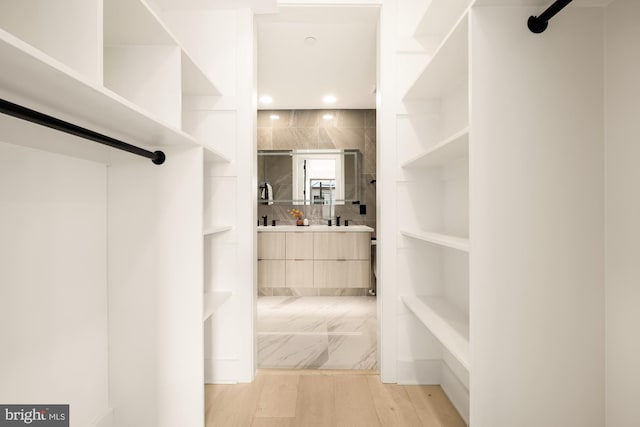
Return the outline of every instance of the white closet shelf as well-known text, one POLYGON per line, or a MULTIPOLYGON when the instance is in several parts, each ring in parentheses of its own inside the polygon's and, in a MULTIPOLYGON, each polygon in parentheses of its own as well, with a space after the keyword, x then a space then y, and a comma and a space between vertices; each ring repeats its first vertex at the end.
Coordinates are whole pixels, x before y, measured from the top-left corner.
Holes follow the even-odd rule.
POLYGON ((425 297, 410 295, 404 295, 401 298, 406 307, 423 323, 440 342, 468 371, 470 367, 469 330, 469 324, 468 317, 460 310, 454 306, 443 297, 425 297))
POLYGON ((431 147, 424 152, 402 163, 401 167, 432 166, 441 166, 446 164, 455 159, 468 156, 469 150, 468 142, 469 140, 469 128, 467 127, 460 131, 431 147))
POLYGON ((438 98, 467 83, 468 79, 468 13, 465 12, 451 31, 436 50, 432 58, 405 94, 404 99, 438 98))
POLYGON ((145 1, 141 0, 109 0, 104 2, 104 45, 179 45, 162 22, 145 1))
POLYGON ((104 41, 106 45, 134 45, 138 46, 151 45, 170 45, 179 47, 182 53, 182 75, 183 95, 220 95, 219 91, 200 66, 196 63, 180 41, 175 37, 161 19, 149 6, 145 0, 109 0, 105 5, 104 41))
POLYGON ((414 31, 414 37, 419 39, 422 36, 445 36, 465 10, 471 2, 470 0, 432 0, 416 27, 414 31))
POLYGON ((233 293, 230 291, 212 291, 204 293, 203 306, 203 321, 205 321, 227 301, 231 297, 233 293))
POLYGON ((206 236, 231 230, 234 228, 231 226, 213 226, 208 228, 203 231, 203 235, 206 236))
MULTIPOLYGON (((135 145, 141 145, 149 147, 179 145, 202 145, 191 136, 181 130, 161 122, 133 103, 105 88, 92 83, 70 68, 10 34, 0 29, 0 88, 0 94, 10 101, 76 124, 135 145)), ((44 140, 42 149, 51 151, 44 140)))
POLYGON ((218 96, 221 94, 214 84, 188 53, 181 47, 182 87, 182 96, 218 96))
POLYGON ((214 148, 204 145, 204 159, 206 163, 220 163, 218 162, 228 163, 231 161, 228 156, 227 156, 214 148))
POLYGON ((401 230, 400 233, 405 236, 408 237, 425 241, 439 245, 455 249, 466 252, 469 252, 469 239, 443 234, 431 232, 415 231, 401 230))

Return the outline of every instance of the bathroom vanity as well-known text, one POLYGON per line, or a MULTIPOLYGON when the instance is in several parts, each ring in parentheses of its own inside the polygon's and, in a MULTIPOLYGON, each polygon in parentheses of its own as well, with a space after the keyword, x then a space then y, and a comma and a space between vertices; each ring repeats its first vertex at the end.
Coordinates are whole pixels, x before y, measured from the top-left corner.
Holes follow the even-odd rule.
POLYGON ((304 227, 286 226, 258 227, 258 286, 261 295, 366 295, 370 286, 371 264, 371 227, 359 225, 346 226, 323 226, 319 225, 304 227))

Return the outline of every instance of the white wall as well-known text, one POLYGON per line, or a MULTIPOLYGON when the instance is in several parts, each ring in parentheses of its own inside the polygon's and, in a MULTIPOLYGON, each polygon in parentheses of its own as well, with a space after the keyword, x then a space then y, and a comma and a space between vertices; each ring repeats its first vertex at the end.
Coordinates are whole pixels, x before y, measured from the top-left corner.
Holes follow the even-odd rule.
POLYGON ((155 171, 146 159, 132 157, 127 161, 109 167, 109 331, 110 398, 114 410, 114 425, 119 427, 148 426, 156 425, 158 411, 156 397, 157 382, 155 373, 157 369, 156 352, 158 330, 156 326, 156 284, 158 280, 156 249, 160 244, 157 232, 158 222, 156 215, 149 214, 157 211, 157 190, 155 184, 155 171))
POLYGON ((396 85, 396 41, 397 20, 396 0, 383 0, 381 9, 378 39, 378 87, 376 112, 377 132, 377 195, 376 216, 380 225, 377 234, 378 243, 376 247, 378 294, 378 327, 379 333, 378 358, 381 380, 386 383, 397 381, 398 375, 397 363, 398 331, 398 308, 399 304, 396 272, 397 256, 397 241, 398 233, 396 228, 397 202, 396 195, 397 151, 396 107, 399 102, 396 85))
POLYGON ((202 149, 163 147, 168 159, 160 168, 145 159, 134 158, 109 166, 109 331, 110 397, 114 412, 114 427, 133 427, 198 426, 204 422, 203 380, 202 277, 202 149))
POLYGON ((160 279, 156 284, 157 294, 157 320, 158 338, 156 350, 158 387, 156 391, 159 406, 162 410, 162 416, 156 424, 146 424, 151 427, 200 426, 204 425, 203 372, 203 327, 202 318, 203 296, 203 252, 202 239, 203 205, 202 200, 203 152, 202 148, 166 147, 162 149, 167 155, 167 161, 159 168, 152 164, 148 165, 157 169, 159 208, 155 214, 159 219, 160 251, 156 266, 160 279))
POLYGON ((4 403, 26 404, 50 403, 71 404, 71 426, 85 427, 100 419, 108 411, 107 260, 107 173, 104 165, 12 145, 0 143, 0 337, 0 401, 4 403))
POLYGON ((640 51, 637 44, 640 39, 640 3, 636 0, 616 0, 606 8, 605 33, 605 198, 606 274, 606 427, 630 427, 638 424, 640 417, 637 398, 640 385, 640 364, 637 359, 640 354, 640 335, 638 331, 640 320, 640 269, 637 243, 640 239, 640 145, 637 140, 640 133, 640 51))
POLYGON ((601 427, 604 423, 604 338, 603 137, 603 17, 601 8, 568 8, 555 17, 548 30, 540 35, 531 34, 526 26, 527 17, 540 13, 539 8, 483 7, 472 10, 470 182, 471 208, 470 236, 471 314, 471 421, 475 427, 601 427))
POLYGON ((230 154, 230 162, 209 165, 205 170, 205 225, 231 225, 234 229, 219 235, 205 238, 205 258, 208 266, 205 270, 205 290, 228 290, 233 292, 232 296, 212 317, 205 325, 205 378, 208 383, 253 382, 256 367, 255 320, 257 294, 256 203, 257 196, 256 131, 256 112, 253 14, 247 9, 240 9, 234 12, 235 32, 226 36, 236 41, 233 57, 237 73, 233 90, 236 99, 224 96, 222 105, 212 113, 227 120, 226 131, 218 134, 216 143, 220 150, 230 154))

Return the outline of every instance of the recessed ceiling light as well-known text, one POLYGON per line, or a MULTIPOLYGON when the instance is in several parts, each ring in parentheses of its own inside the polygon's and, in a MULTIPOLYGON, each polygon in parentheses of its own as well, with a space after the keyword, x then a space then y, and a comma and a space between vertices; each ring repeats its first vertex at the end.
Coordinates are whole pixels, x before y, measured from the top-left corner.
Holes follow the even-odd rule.
POLYGON ((325 120, 332 120, 334 117, 334 115, 332 114, 325 114, 321 117, 325 120))
POLYGON ((259 98, 259 102, 263 104, 271 104, 273 101, 272 97, 267 95, 264 95, 259 98))
POLYGON ((304 39, 304 43, 311 46, 316 44, 317 40, 316 38, 312 36, 309 36, 304 39))
POLYGON ((272 114, 269 116, 270 120, 278 120, 280 118, 279 115, 273 114, 272 114))
POLYGON ((337 99, 334 95, 327 95, 323 97, 322 101, 325 103, 332 104, 330 103, 335 103, 337 99))

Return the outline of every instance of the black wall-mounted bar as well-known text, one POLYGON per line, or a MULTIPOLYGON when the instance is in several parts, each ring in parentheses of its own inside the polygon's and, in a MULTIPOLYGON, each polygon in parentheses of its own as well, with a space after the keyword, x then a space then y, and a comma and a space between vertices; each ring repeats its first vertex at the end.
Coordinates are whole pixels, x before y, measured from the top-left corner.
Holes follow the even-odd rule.
POLYGON ((570 3, 573 0, 558 0, 547 8, 543 13, 538 16, 531 16, 528 20, 527 25, 531 32, 536 33, 541 33, 545 31, 548 26, 548 21, 570 3))
POLYGON ((0 112, 14 117, 47 127, 92 141, 134 154, 151 159, 154 164, 159 165, 163 164, 166 158, 165 154, 161 151, 152 152, 130 144, 70 123, 2 99, 0 99, 0 112))

